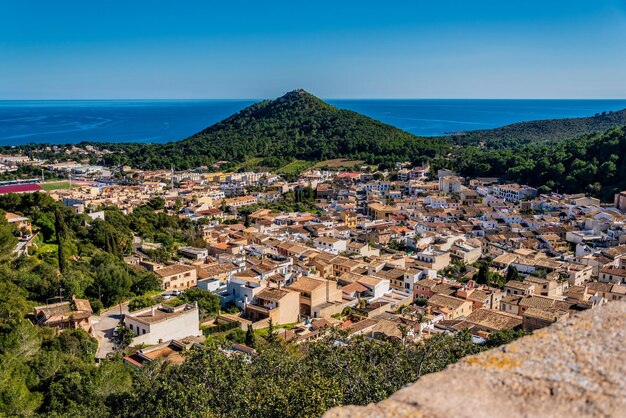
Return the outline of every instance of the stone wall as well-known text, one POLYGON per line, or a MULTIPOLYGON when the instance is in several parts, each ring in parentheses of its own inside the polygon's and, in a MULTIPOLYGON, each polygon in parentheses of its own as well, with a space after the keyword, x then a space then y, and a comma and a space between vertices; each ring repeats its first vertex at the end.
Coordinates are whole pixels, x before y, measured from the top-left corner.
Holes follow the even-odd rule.
POLYGON ((330 409, 324 418, 355 417, 593 417, 626 417, 626 302, 612 302, 604 306, 535 332, 508 345, 466 358, 440 372, 425 376, 414 384, 401 390, 382 402, 366 406, 349 406, 330 409))

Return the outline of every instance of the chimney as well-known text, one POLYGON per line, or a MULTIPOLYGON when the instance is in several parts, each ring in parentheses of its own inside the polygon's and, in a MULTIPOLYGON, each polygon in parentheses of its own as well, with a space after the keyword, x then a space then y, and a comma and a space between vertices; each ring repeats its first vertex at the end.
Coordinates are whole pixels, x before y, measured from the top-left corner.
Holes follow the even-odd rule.
POLYGON ((155 316, 155 308, 154 305, 151 309, 151 316, 155 316))

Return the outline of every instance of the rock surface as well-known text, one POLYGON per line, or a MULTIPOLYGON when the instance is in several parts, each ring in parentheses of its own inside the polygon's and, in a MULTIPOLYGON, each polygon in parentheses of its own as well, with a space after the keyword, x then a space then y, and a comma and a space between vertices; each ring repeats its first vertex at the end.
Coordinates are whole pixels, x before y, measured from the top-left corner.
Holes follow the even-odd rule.
POLYGON ((506 345, 462 360, 441 372, 425 376, 414 384, 397 392, 388 399, 376 404, 333 408, 325 414, 324 418, 355 417, 574 417, 626 417, 626 302, 612 302, 600 308, 584 312, 579 315, 506 345))

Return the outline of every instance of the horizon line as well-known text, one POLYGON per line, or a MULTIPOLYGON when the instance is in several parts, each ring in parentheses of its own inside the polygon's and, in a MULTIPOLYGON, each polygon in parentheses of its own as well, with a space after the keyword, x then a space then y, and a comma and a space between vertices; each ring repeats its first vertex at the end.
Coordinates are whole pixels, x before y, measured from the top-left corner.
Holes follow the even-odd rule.
MULTIPOLYGON (((448 98, 444 97, 323 97, 315 96, 323 100, 361 100, 365 101, 370 100, 448 100, 519 100, 543 100, 547 101, 554 100, 565 100, 580 101, 584 100, 591 101, 625 101, 626 97, 620 98, 602 97, 586 98, 582 97, 578 98, 540 97, 515 97, 511 98, 499 97, 479 98, 481 97, 452 97, 448 98)), ((21 98, 17 99, 13 98, 0 98, 0 102, 15 102, 38 101, 253 101, 274 100, 271 98, 257 98, 234 97, 230 98, 21 98)), ((274 97, 277 98, 282 97, 282 95, 274 97)))

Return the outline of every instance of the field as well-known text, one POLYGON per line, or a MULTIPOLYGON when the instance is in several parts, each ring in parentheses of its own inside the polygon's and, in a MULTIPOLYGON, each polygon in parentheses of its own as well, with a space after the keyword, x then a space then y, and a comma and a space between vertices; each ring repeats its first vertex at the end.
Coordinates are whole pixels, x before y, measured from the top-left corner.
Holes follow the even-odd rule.
POLYGON ((340 158, 342 159, 334 159, 322 161, 315 164, 313 168, 325 168, 327 167, 331 169, 346 168, 350 168, 362 165, 366 162, 362 160, 351 160, 340 158))
POLYGON ((57 182, 53 183, 43 183, 39 185, 46 191, 50 191, 63 189, 67 189, 71 188, 69 182, 57 182))
POLYGON ((295 175, 299 174, 303 171, 310 167, 312 163, 302 160, 296 160, 278 169, 277 172, 279 174, 291 175, 295 175))

